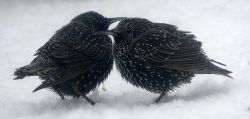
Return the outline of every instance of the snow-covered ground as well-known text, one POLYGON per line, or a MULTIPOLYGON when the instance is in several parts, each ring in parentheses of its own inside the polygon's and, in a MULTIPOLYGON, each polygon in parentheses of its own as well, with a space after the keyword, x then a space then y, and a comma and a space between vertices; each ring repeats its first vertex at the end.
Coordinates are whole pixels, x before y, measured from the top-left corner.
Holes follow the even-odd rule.
POLYGON ((86 119, 188 119, 250 119, 250 24, 250 0, 142 0, 88 0, 84 1, 68 0, 64 1, 60 0, 33 0, 27 1, 23 0, 7 1, 0 0, 0 82, 0 119, 51 119, 55 118, 64 119, 73 119, 77 118, 86 119), (163 99, 160 104, 152 104, 152 101, 159 95, 150 93, 140 89, 135 88, 120 78, 118 71, 114 70, 105 84, 107 92, 92 93, 91 98, 97 102, 96 106, 91 106, 81 99, 74 99, 68 98, 64 101, 50 91, 42 90, 36 93, 31 92, 40 82, 37 77, 30 77, 23 80, 13 81, 13 73, 16 68, 28 63, 34 58, 33 55, 37 49, 45 43, 54 33, 58 29, 69 22, 71 18, 81 13, 92 10, 99 12, 108 17, 119 16, 144 17, 156 22, 163 22, 177 25, 180 29, 192 31, 197 37, 197 39, 203 42, 203 47, 209 56, 228 65, 226 68, 234 72, 232 75, 234 80, 225 77, 213 75, 197 75, 193 80, 191 84, 184 85, 163 99))

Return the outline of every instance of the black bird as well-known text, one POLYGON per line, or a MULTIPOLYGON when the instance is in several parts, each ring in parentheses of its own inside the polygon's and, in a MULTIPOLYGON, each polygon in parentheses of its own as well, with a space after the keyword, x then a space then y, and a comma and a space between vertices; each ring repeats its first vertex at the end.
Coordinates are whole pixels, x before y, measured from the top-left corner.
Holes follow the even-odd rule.
POLYGON ((226 76, 231 78, 228 74, 232 72, 227 70, 219 67, 213 64, 212 62, 223 65, 225 64, 220 63, 208 58, 205 54, 201 47, 202 43, 196 40, 194 35, 184 31, 178 30, 176 26, 168 24, 160 23, 154 23, 146 19, 140 18, 129 18, 122 21, 112 30, 101 33, 113 35, 115 42, 113 51, 116 65, 117 68, 123 78, 134 85, 134 86, 142 88, 152 92, 161 94, 155 101, 156 103, 160 101, 162 97, 166 95, 166 93, 173 90, 178 87, 182 84, 189 83, 194 74, 217 74, 226 76))
POLYGON ((112 69, 113 63, 112 46, 112 42, 110 38, 106 35, 96 33, 99 31, 107 30, 110 24, 123 18, 119 17, 115 18, 107 18, 95 12, 91 11, 79 15, 72 19, 71 22, 59 30, 50 38, 48 42, 38 49, 35 55, 36 57, 31 63, 27 65, 17 69, 14 73, 16 77, 13 79, 21 79, 27 76, 39 76, 43 81, 41 85, 36 88, 33 92, 35 92, 41 89, 46 88, 52 89, 55 92, 64 100, 64 96, 80 97, 81 96, 94 106, 95 102, 90 99, 86 96, 89 92, 93 90, 101 83, 107 78, 112 69))

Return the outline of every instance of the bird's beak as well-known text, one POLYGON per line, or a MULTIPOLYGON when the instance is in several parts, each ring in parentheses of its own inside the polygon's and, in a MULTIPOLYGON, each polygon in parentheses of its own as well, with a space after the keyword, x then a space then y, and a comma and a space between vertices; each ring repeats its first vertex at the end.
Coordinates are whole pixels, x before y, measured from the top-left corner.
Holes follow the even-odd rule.
POLYGON ((114 36, 116 34, 114 30, 112 29, 113 30, 110 30, 100 31, 96 33, 98 34, 110 35, 114 36))
POLYGON ((111 24, 118 21, 126 19, 128 17, 116 17, 114 18, 107 18, 108 24, 111 24))

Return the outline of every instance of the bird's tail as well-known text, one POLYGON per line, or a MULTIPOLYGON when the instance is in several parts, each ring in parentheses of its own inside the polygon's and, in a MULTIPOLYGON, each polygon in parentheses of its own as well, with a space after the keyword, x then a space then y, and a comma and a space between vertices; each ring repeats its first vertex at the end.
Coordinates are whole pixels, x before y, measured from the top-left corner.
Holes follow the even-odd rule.
POLYGON ((233 77, 228 74, 233 73, 231 71, 218 67, 215 71, 214 69, 215 72, 213 73, 225 76, 233 79, 233 77))
MULTIPOLYGON (((232 72, 226 69, 224 69, 215 65, 211 63, 212 66, 210 68, 211 73, 222 75, 233 79, 234 78, 229 75, 231 72, 232 74, 232 72)), ((227 66, 226 65, 220 62, 218 62, 212 59, 209 60, 212 62, 223 66, 227 66)))
POLYGON ((40 72, 43 70, 45 70, 47 67, 43 65, 35 64, 32 63, 30 64, 17 69, 16 70, 14 73, 14 76, 17 76, 13 79, 15 80, 22 79, 27 76, 37 76, 39 73, 40 72))
POLYGON ((44 81, 44 82, 33 90, 33 92, 35 92, 44 88, 46 88, 52 86, 52 84, 48 83, 44 81))

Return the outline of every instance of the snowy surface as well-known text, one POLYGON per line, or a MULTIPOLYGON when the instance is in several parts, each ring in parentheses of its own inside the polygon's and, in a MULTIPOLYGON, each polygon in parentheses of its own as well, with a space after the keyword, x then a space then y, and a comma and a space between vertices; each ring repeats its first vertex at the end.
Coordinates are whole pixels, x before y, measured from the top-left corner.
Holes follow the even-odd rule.
POLYGON ((12 1, 2 1, 0 3, 0 73, 0 119, 51 119, 55 118, 62 119, 74 119, 78 118, 85 119, 250 119, 250 17, 250 0, 150 0, 90 0, 82 1, 68 0, 64 1, 60 0, 54 0, 46 1, 38 0, 22 1, 18 0, 12 1), (152 104, 152 102, 158 95, 135 88, 120 78, 118 71, 114 70, 105 84, 107 91, 105 92, 101 90, 97 93, 93 93, 90 97, 98 103, 94 106, 91 106, 81 99, 74 99, 68 98, 64 101, 50 91, 42 90, 36 93, 31 92, 40 82, 37 77, 30 77, 23 80, 13 81, 13 73, 15 69, 30 62, 33 58, 34 52, 49 39, 57 29, 68 23, 71 18, 81 13, 91 10, 94 10, 108 17, 117 16, 123 16, 144 17, 156 22, 163 22, 177 25, 180 29, 192 31, 197 37, 197 39, 203 42, 203 46, 208 56, 229 65, 226 68, 234 72, 232 76, 236 79, 232 80, 225 77, 213 75, 199 75, 194 78, 191 84, 184 85, 163 99, 160 104, 152 104))

